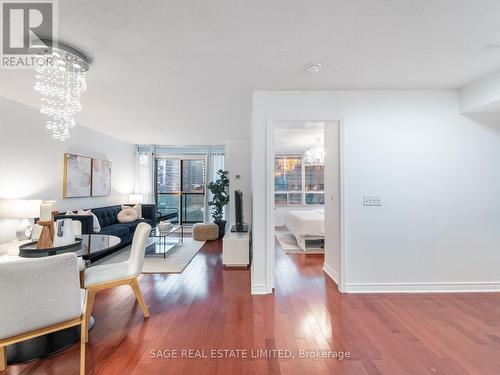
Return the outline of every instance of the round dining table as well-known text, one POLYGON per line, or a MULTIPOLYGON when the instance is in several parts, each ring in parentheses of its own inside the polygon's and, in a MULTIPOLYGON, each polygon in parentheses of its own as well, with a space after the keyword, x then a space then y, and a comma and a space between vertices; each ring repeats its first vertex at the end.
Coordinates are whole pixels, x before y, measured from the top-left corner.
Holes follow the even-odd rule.
MULTIPOLYGON (((19 253, 20 257, 28 258, 43 257, 55 255, 67 252, 73 252, 87 263, 90 263, 102 257, 120 245, 121 239, 116 236, 101 234, 84 234, 77 237, 75 244, 68 246, 55 247, 44 249, 36 249, 36 242, 29 243, 20 246, 19 253)), ((80 325, 21 342, 13 345, 9 345, 6 349, 7 355, 7 364, 21 363, 36 359, 45 357, 63 350, 80 340, 80 325)), ((95 322, 92 316, 89 323, 89 331, 95 322)))

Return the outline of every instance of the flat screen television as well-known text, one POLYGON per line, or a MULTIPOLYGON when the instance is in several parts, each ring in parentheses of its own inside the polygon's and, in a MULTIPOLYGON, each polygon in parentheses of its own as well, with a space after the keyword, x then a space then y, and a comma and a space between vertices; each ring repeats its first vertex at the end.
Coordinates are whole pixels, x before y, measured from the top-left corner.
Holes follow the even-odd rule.
POLYGON ((231 231, 234 232, 248 232, 248 228, 247 224, 244 223, 243 208, 243 194, 240 190, 236 190, 235 193, 234 201, 235 213, 235 225, 232 226, 231 231))

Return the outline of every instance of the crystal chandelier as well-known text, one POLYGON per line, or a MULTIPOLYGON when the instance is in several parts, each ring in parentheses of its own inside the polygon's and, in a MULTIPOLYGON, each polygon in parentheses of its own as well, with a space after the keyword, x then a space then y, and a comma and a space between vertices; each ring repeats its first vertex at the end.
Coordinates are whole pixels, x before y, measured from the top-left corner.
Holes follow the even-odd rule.
POLYGON ((41 47, 41 54, 46 63, 37 65, 36 82, 33 89, 41 93, 41 105, 40 112, 48 117, 46 124, 46 128, 52 131, 52 138, 63 141, 70 137, 70 129, 75 126, 74 115, 81 110, 81 106, 80 102, 81 94, 87 89, 85 73, 89 68, 88 60, 85 55, 69 46, 59 43, 41 40, 45 47, 41 47))
POLYGON ((324 164, 324 149, 319 138, 316 141, 316 145, 305 152, 304 157, 304 159, 305 163, 310 164, 324 164))

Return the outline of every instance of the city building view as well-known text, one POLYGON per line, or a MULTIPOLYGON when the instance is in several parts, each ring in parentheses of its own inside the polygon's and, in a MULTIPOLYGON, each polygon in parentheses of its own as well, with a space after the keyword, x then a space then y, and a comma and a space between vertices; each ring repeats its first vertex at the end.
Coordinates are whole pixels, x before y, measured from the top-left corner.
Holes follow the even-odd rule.
POLYGON ((156 160, 156 197, 158 210, 162 218, 167 218, 174 222, 191 223, 204 222, 206 163, 204 159, 161 158, 156 160))

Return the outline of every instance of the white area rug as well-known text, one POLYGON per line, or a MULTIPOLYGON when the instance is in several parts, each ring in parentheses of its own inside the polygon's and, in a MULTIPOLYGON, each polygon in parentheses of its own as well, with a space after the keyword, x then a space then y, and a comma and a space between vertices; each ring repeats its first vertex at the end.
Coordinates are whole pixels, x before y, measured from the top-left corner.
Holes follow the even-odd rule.
MULTIPOLYGON (((181 273, 187 266, 198 252, 205 242, 206 241, 197 241, 190 238, 185 238, 184 243, 176 246, 167 252, 165 259, 162 254, 146 254, 145 260, 142 273, 181 273)), ((125 261, 128 259, 130 252, 130 246, 128 246, 92 264, 91 266, 98 265, 107 264, 125 261)))
POLYGON ((312 247, 313 248, 306 247, 305 251, 301 249, 298 245, 295 237, 292 233, 285 229, 276 230, 275 235, 283 250, 287 253, 315 254, 324 254, 324 249, 312 247))

